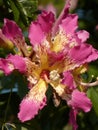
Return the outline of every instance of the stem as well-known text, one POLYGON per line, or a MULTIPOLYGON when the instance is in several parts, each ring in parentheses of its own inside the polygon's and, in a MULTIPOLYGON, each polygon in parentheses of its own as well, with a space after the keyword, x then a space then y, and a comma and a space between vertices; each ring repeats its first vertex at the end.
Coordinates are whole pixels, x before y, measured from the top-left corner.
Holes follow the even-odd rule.
POLYGON ((4 130, 4 123, 2 126, 2 130, 4 130))
POLYGON ((11 90, 8 98, 7 105, 5 112, 4 119, 4 123, 5 123, 7 115, 9 105, 11 97, 12 92, 12 88, 11 86, 11 90))
POLYGON ((98 84, 98 78, 95 82, 89 83, 80 82, 76 81, 81 85, 82 85, 86 87, 90 87, 97 86, 98 84))

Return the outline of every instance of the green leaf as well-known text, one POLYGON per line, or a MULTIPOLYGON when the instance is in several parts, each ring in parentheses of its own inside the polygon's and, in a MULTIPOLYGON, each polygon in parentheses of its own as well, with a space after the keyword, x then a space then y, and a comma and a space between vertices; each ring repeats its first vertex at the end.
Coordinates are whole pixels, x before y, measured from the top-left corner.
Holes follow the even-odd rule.
POLYGON ((93 105, 93 107, 97 116, 98 116, 98 93, 95 88, 94 89, 93 87, 89 89, 89 95, 93 105))
POLYGON ((89 68, 88 74, 90 75, 94 75, 95 77, 98 76, 98 70, 96 65, 90 65, 89 68))
POLYGON ((24 8, 20 2, 18 1, 20 0, 13 0, 13 2, 17 8, 20 14, 20 17, 22 21, 24 24, 25 25, 27 26, 28 24, 28 19, 24 10, 24 8))
POLYGON ((0 101, 0 106, 4 105, 6 103, 4 101, 0 101))
POLYGON ((19 14, 20 14, 17 8, 12 0, 9 0, 11 8, 13 12, 14 18, 14 19, 17 23, 19 19, 19 14))
POLYGON ((18 90, 18 94, 21 99, 28 93, 28 87, 27 83, 26 78, 21 75, 20 75, 17 80, 18 90))
POLYGON ((15 124, 10 123, 6 123, 4 124, 8 127, 9 126, 16 129, 16 128, 15 124))
POLYGON ((0 72, 0 77, 4 76, 4 73, 1 69, 0 72))
POLYGON ((15 126, 16 126, 16 130, 33 130, 31 125, 29 125, 25 123, 16 123, 15 126))
POLYGON ((24 9, 25 12, 27 16, 32 17, 35 11, 37 10, 38 2, 37 0, 27 0, 29 1, 25 0, 19 0, 19 2, 23 5, 24 9))
POLYGON ((9 89, 14 87, 15 83, 14 77, 11 77, 14 75, 8 75, 10 76, 5 76, 1 77, 0 82, 1 80, 1 87, 5 89, 9 89))
POLYGON ((0 6, 4 5, 3 4, 3 0, 0 0, 0 6))

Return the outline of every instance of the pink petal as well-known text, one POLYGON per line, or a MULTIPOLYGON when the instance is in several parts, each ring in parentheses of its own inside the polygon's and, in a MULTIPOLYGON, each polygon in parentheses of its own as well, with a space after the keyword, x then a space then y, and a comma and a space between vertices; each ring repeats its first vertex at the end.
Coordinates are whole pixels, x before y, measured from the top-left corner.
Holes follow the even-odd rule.
POLYGON ((37 115, 39 110, 41 110, 46 104, 46 98, 45 94, 46 90, 46 85, 45 83, 41 78, 40 81, 30 90, 28 94, 22 101, 20 105, 20 112, 18 114, 18 118, 23 122, 31 119, 35 117, 35 115, 37 115))
POLYGON ((0 58, 0 70, 4 71, 5 75, 7 75, 11 74, 11 73, 14 69, 13 65, 9 64, 9 63, 6 59, 0 58))
POLYGON ((24 61, 23 57, 16 55, 10 55, 12 54, 8 55, 6 59, 0 58, 0 69, 3 70, 6 75, 12 74, 11 73, 12 71, 16 69, 22 73, 25 73, 26 72, 26 68, 25 59, 24 61))
POLYGON ((77 130, 78 126, 76 122, 76 117, 78 112, 75 110, 71 109, 69 115, 69 123, 73 126, 73 130, 77 130))
POLYGON ((86 44, 81 44, 77 46, 76 46, 73 48, 71 50, 69 54, 72 60, 76 62, 76 63, 80 65, 86 63, 90 62, 94 60, 98 59, 98 51, 94 49, 91 45, 84 43, 86 44))
POLYGON ((33 46, 36 46, 36 44, 41 44, 45 38, 46 37, 46 33, 47 35, 51 30, 54 20, 54 16, 52 12, 49 13, 44 11, 41 15, 39 15, 37 20, 36 21, 31 23, 29 30, 29 37, 30 41, 33 46))
POLYGON ((89 33, 87 31, 83 30, 79 31, 77 33, 78 38, 81 39, 81 42, 85 42, 89 37, 89 33))
POLYGON ((72 107, 74 109, 79 110, 83 110, 85 112, 89 112, 91 109, 92 105, 90 100, 86 95, 84 92, 81 92, 77 90, 74 90, 72 94, 72 99, 68 101, 68 105, 72 107))
POLYGON ((88 57, 87 62, 90 62, 95 60, 98 59, 98 50, 94 49, 91 45, 92 49, 92 54, 88 57))
POLYGON ((72 76, 71 72, 68 71, 63 73, 64 79, 63 77, 62 84, 63 84, 69 88, 67 89, 71 89, 72 90, 76 88, 75 81, 74 83, 73 74, 72 76))
POLYGON ((56 17, 56 9, 52 3, 51 3, 46 6, 46 10, 49 12, 52 12, 56 17))
POLYGON ((74 33, 75 33, 76 30, 78 26, 78 16, 75 14, 72 14, 68 15, 63 21, 62 19, 62 24, 61 22, 60 26, 62 29, 63 31, 64 29, 65 34, 69 35, 67 34, 72 35, 74 33))
POLYGON ((16 55, 10 55, 7 57, 7 61, 12 64, 13 64, 14 68, 18 70, 22 73, 25 73, 26 72, 26 68, 25 59, 24 61, 23 57, 16 55))
POLYGON ((39 15, 37 20, 39 24, 40 24, 42 29, 44 33, 48 34, 50 32, 55 19, 54 18, 54 14, 51 12, 49 12, 43 11, 41 15, 39 15))
POLYGON ((43 99, 43 100, 39 102, 40 101, 35 101, 35 99, 32 99, 27 98, 23 99, 20 105, 20 112, 18 114, 18 118, 23 122, 31 119, 35 117, 35 115, 37 115, 39 110, 43 108, 46 104, 45 101, 46 103, 46 98, 43 99))
POLYGON ((4 20, 4 25, 2 29, 3 34, 9 39, 13 42, 15 42, 15 38, 16 39, 18 38, 23 39, 23 35, 21 30, 15 22, 11 20, 5 19, 4 20))
POLYGON ((0 31, 0 47, 3 47, 9 49, 13 49, 14 45, 9 39, 8 40, 4 34, 3 35, 1 28, 0 31))
POLYGON ((52 30, 52 35, 54 36, 58 30, 59 28, 60 23, 61 25, 62 20, 66 18, 68 14, 70 6, 70 1, 72 0, 67 0, 63 10, 62 11, 55 23, 52 30))
POLYGON ((65 55, 66 54, 62 51, 57 53, 49 51, 48 52, 49 60, 50 66, 57 63, 62 61, 64 59, 65 55))
POLYGON ((45 37, 44 33, 39 23, 37 22, 32 22, 29 29, 29 38, 32 45, 35 46, 41 44, 41 41, 42 43, 45 37))

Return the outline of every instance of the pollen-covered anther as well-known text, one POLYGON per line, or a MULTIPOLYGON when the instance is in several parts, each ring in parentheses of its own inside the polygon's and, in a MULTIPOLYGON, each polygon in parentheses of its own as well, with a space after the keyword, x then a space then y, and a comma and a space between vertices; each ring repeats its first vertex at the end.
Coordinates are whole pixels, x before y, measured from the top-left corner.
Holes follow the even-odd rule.
POLYGON ((57 70, 54 70, 50 72, 49 75, 50 80, 56 81, 57 80, 61 77, 60 76, 57 70))

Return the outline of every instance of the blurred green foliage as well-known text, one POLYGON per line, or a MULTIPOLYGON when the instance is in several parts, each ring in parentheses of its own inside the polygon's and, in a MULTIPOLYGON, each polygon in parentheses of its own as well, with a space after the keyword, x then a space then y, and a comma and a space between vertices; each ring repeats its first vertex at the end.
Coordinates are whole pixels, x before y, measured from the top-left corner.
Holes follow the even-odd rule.
POLYGON ((27 0, 29 1, 25 0, 0 0, 0 12, 3 12, 1 13, 0 14, 0 23, 1 27, 3 24, 3 19, 6 18, 12 19, 18 23, 23 29, 23 27, 25 28, 29 25, 30 21, 34 19, 35 15, 37 10, 38 2, 37 0, 31 1, 33 0, 27 0))
MULTIPOLYGON (((0 129, 2 129, 2 125, 4 124, 4 130, 8 129, 9 130, 72 130, 71 126, 68 125, 69 108, 67 107, 65 102, 63 101, 62 100, 60 106, 56 108, 53 104, 52 97, 54 95, 50 95, 51 87, 47 94, 48 98, 48 102, 46 107, 41 111, 39 113, 33 120, 23 123, 20 122, 17 118, 17 114, 19 110, 19 104, 21 100, 27 92, 28 91, 26 78, 19 73, 18 72, 14 72, 9 76, 4 76, 3 72, 1 70, 0 73, 0 129), (12 123, 10 124, 6 124, 7 122, 12 123)), ((57 10, 57 14, 59 14, 64 5, 64 0, 12 0, 0 0, 0 27, 2 27, 4 18, 8 18, 13 20, 16 21, 19 26, 23 29, 23 31, 24 35, 31 21, 34 20, 41 11, 38 8, 39 5, 43 5, 43 7, 44 7, 51 2, 57 10)), ((79 29, 84 29, 88 31, 89 31, 90 35, 88 42, 98 49, 98 29, 96 29, 96 25, 98 25, 98 1, 96 0, 79 0, 77 6, 74 10, 70 11, 73 13, 77 13, 79 17, 79 29)), ((79 130, 98 130, 98 86, 89 89, 88 94, 92 101, 93 107, 90 113, 83 113, 81 112, 78 116, 77 121, 79 125, 79 130)), ((95 75, 97 78, 98 74, 98 61, 96 61, 89 66, 89 70, 86 74, 86 80, 88 81, 91 77, 91 75, 95 75)), ((9 53, 6 49, 0 48, 0 57, 4 57, 9 53)))

